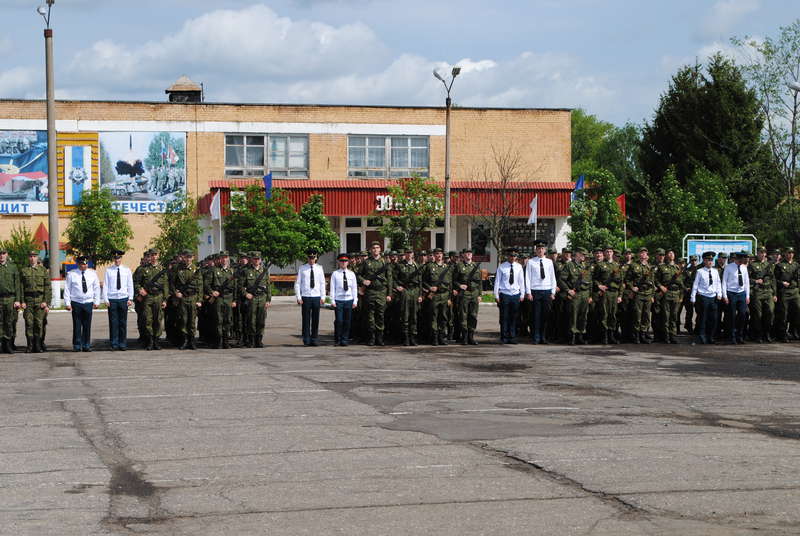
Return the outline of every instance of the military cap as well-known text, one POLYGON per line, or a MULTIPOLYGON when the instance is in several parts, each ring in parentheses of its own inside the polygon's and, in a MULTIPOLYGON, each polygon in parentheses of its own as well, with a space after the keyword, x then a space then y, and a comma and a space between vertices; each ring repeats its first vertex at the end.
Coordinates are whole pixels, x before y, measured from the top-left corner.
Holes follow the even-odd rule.
POLYGON ((769 251, 769 254, 776 255, 781 254, 781 250, 779 249, 773 249, 769 251))
POLYGON ((623 250, 623 254, 632 254, 633 252, 630 248, 626 248, 623 250))
POLYGON ((702 254, 702 258, 705 260, 706 259, 713 259, 716 254, 712 251, 707 251, 702 254))
POLYGON ((757 249, 757 252, 762 252, 766 253, 767 252, 767 248, 763 246, 759 246, 757 249))
POLYGON ((447 254, 449 258, 450 257, 458 256, 458 252, 456 251, 451 250, 450 252, 449 250, 447 254))
POLYGON ((567 247, 563 247, 565 248, 562 248, 561 253, 564 254, 568 253, 572 253, 571 249, 567 247))
POLYGON ((574 252, 586 255, 588 253, 586 249, 582 247, 577 247, 579 248, 575 248, 574 252))
POLYGON ((414 253, 414 250, 411 248, 405 248, 403 252, 404 254, 413 253, 414 253))
POLYGON ((519 252, 518 251, 516 248, 510 247, 508 248, 506 248, 505 253, 506 255, 510 255, 517 256, 519 252))
POLYGON ((736 254, 738 258, 748 258, 752 255, 750 253, 744 250, 742 250, 736 254))
POLYGON ((784 248, 783 252, 784 254, 789 253, 794 253, 794 248, 792 247, 786 247, 788 248, 784 248))
POLYGON ((338 254, 337 261, 348 261, 350 260, 350 256, 349 255, 345 253, 338 254))
POLYGON ((689 258, 690 261, 694 261, 698 260, 698 256, 696 255, 690 255, 689 258))
POLYGON ((121 257, 126 253, 123 251, 118 249, 112 251, 112 257, 115 258, 121 257))
POLYGON ((535 247, 546 247, 547 245, 545 241, 541 240, 536 240, 533 245, 535 247))
POLYGON ((595 253, 602 252, 603 250, 603 248, 599 246, 595 246, 592 251, 595 253))
POLYGON ((363 250, 358 253, 358 256, 363 257, 367 257, 368 255, 367 251, 363 251, 363 250))
POLYGON ((549 255, 553 254, 557 254, 557 250, 553 248, 548 248, 547 250, 547 254, 549 255))
POLYGON ((428 250, 421 250, 419 253, 419 255, 428 255, 430 254, 428 250))
POLYGON ((524 251, 520 251, 518 256, 524 259, 529 258, 529 256, 528 252, 523 250, 524 251))
POLYGON ((261 252, 259 251, 254 250, 249 253, 249 256, 254 259, 261 259, 262 257, 261 252))
POLYGON ((370 247, 377 246, 375 245, 383 247, 381 243, 377 241, 374 241, 370 243, 370 247))
POLYGON ((39 255, 39 251, 35 250, 30 250, 28 254, 30 256, 37 256, 39 255))
POLYGON ((6 247, 0 246, 0 253, 8 253, 8 251, 6 247))
POLYGON ((78 258, 77 256, 76 262, 79 264, 87 264, 88 260, 86 256, 79 256, 78 258))
POLYGON ((614 255, 619 256, 621 255, 621 253, 619 249, 614 249, 612 250, 614 255))
POLYGON ((655 254, 658 255, 665 255, 666 253, 664 249, 662 248, 658 248, 655 250, 655 254))
POLYGON ((728 254, 725 252, 719 252, 718 257, 719 258, 728 258, 728 254))
POLYGON ((183 249, 179 254, 181 256, 194 256, 194 252, 187 249, 183 249))
POLYGON ((640 247, 638 251, 639 253, 644 252, 649 252, 648 248, 643 246, 641 247, 640 247))
POLYGON ((669 248, 665 248, 665 252, 667 253, 671 252, 675 253, 675 249, 671 247, 667 247, 669 248))
POLYGON ((226 250, 221 250, 217 255, 217 257, 224 257, 229 256, 229 252, 226 250))
POLYGON ((150 248, 149 252, 152 254, 160 254, 160 252, 159 248, 155 247, 151 248, 150 248))
POLYGON ((687 260, 682 257, 676 260, 677 264, 686 264, 687 260))
POLYGON ((467 253, 473 253, 473 252, 472 248, 466 248, 466 247, 461 250, 461 252, 462 254, 467 253))
POLYGON ((441 248, 436 248, 432 250, 432 253, 443 253, 443 249, 441 248))
POLYGON ((318 254, 316 249, 312 248, 308 248, 306 251, 307 256, 315 256, 318 254))
POLYGON ((609 244, 607 244, 601 247, 603 248, 601 249, 606 250, 614 250, 614 247, 611 245, 609 244))

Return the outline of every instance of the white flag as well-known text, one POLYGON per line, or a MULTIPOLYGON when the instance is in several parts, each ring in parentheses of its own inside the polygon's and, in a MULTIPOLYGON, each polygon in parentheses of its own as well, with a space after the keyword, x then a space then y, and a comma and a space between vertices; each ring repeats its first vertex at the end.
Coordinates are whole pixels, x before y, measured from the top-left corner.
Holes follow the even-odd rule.
POLYGON ((530 204, 531 212, 527 223, 535 225, 537 223, 538 213, 538 193, 533 199, 530 204))
POLYGON ((213 221, 221 219, 220 194, 219 189, 215 194, 212 200, 210 207, 211 220, 213 221))

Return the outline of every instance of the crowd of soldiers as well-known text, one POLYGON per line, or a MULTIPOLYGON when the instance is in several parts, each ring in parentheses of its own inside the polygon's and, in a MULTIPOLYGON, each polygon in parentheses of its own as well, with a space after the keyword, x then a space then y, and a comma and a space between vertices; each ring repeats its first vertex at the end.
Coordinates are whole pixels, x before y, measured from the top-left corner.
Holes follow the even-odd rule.
POLYGON ((16 349, 15 341, 19 314, 22 310, 24 320, 26 339, 26 352, 37 353, 47 351, 45 341, 47 318, 52 291, 50 282, 49 271, 43 266, 38 251, 30 251, 28 255, 28 263, 20 268, 13 262, 6 249, 0 248, 0 353, 13 353, 16 349))
MULTIPOLYGON (((694 254, 687 259, 678 259, 674 249, 656 249, 651 260, 648 248, 642 247, 635 254, 630 250, 619 251, 608 246, 594 248, 591 257, 585 249, 563 249, 560 255, 550 248, 547 253, 553 262, 557 276, 557 290, 547 324, 547 341, 571 344, 597 343, 602 344, 632 343, 645 344, 656 342, 675 344, 682 328, 686 334, 694 335, 703 310, 693 294, 697 272, 703 266, 694 254)), ((759 247, 755 256, 742 251, 734 254, 708 252, 704 255, 717 271, 721 280, 726 266, 730 263, 741 265, 749 278, 749 296, 745 313, 737 326, 726 295, 718 294, 717 301, 721 303, 714 310, 713 332, 704 343, 713 343, 718 341, 767 343, 775 340, 783 342, 800 338, 800 269, 795 261, 793 248, 767 251, 765 247, 759 247)), ((525 333, 529 325, 530 307, 523 301, 518 325, 521 333, 525 333)), ((529 260, 523 257, 518 259, 524 267, 529 260)))
POLYGON ((180 189, 185 185, 185 174, 184 170, 170 166, 160 166, 151 169, 151 176, 148 187, 151 194, 158 196, 162 196, 180 189))
POLYGON ((267 310, 270 306, 272 297, 269 273, 258 250, 241 254, 236 265, 232 267, 228 251, 223 251, 205 258, 198 265, 194 265, 194 252, 184 251, 163 265, 159 263, 159 250, 150 248, 133 274, 135 301, 140 342, 147 350, 159 350, 163 323, 167 340, 180 349, 197 349, 196 333, 206 346, 223 349, 236 345, 259 348, 263 347, 263 334, 267 310))

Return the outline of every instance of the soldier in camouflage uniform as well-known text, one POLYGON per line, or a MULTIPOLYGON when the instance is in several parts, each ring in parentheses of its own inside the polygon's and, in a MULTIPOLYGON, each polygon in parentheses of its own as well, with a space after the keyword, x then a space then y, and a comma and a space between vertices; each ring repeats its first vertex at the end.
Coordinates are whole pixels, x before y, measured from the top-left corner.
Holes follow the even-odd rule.
POLYGON ((698 259, 697 255, 690 255, 689 262, 685 267, 682 273, 683 277, 683 285, 684 289, 682 306, 684 311, 684 327, 688 335, 692 335, 694 322, 693 321, 696 312, 696 308, 691 302, 691 290, 698 265, 698 259))
POLYGON ((434 261, 425 266, 422 272, 422 291, 427 294, 431 304, 431 345, 447 345, 447 309, 450 304, 453 285, 453 266, 444 262, 444 256, 441 248, 435 248, 434 253, 434 261))
POLYGON ((599 336, 600 344, 618 343, 615 337, 617 308, 621 300, 620 293, 622 278, 620 267, 613 259, 613 247, 607 245, 602 252, 603 257, 595 262, 592 276, 594 293, 593 297, 599 336))
POLYGON ((403 346, 414 346, 418 345, 417 338, 418 312, 422 300, 420 296, 421 268, 414 260, 414 253, 412 249, 406 249, 402 260, 398 263, 394 276, 394 286, 399 303, 400 329, 403 346))
MULTIPOLYGON (((448 325, 448 330, 447 339, 450 341, 461 340, 460 297, 454 284, 452 289, 447 321, 448 325)), ((457 268, 461 261, 458 252, 454 251, 449 251, 447 263, 452 266, 451 271, 454 275, 457 270, 457 268)))
POLYGON ((387 303, 391 303, 392 299, 391 295, 393 286, 392 274, 388 263, 381 256, 381 244, 376 241, 371 244, 370 250, 371 256, 361 263, 360 270, 356 274, 359 285, 362 287, 363 297, 359 302, 365 310, 365 318, 368 332, 367 337, 367 346, 384 346, 384 316, 387 303))
POLYGON ((748 264, 748 272, 751 289, 749 309, 750 317, 750 329, 751 337, 755 342, 764 343, 772 342, 771 335, 771 329, 774 316, 775 304, 777 300, 776 289, 776 283, 774 271, 775 266, 766 259, 767 250, 763 246, 758 248, 756 259, 748 264))
POLYGON ((647 334, 650 324, 650 317, 651 307, 654 300, 655 283, 654 276, 654 267, 648 262, 649 254, 647 247, 641 247, 639 251, 639 260, 631 264, 625 275, 626 288, 632 292, 632 333, 636 344, 651 344, 647 334))
POLYGON ((777 292, 777 304, 775 318, 777 338, 781 342, 787 342, 789 335, 793 335, 800 327, 800 265, 794 261, 794 249, 790 247, 783 250, 782 255, 782 260, 776 264, 774 270, 777 292))
POLYGON ((477 345, 474 337, 477 326, 478 315, 483 287, 483 280, 480 265, 473 262, 473 251, 466 248, 462 250, 463 261, 456 266, 454 277, 455 288, 459 295, 459 315, 461 340, 462 344, 477 345))
POLYGON ((23 306, 23 315, 27 342, 26 353, 38 353, 42 351, 41 343, 43 336, 44 324, 52 296, 51 284, 48 270, 39 263, 38 251, 31 251, 28 256, 30 264, 20 270, 20 276, 24 300, 23 306))
MULTIPOLYGON (((246 311, 243 311, 241 306, 232 309, 232 322, 231 337, 236 345, 242 343, 243 332, 242 323, 242 315, 246 315, 246 311)), ((237 283, 237 289, 240 285, 245 271, 248 267, 250 263, 249 252, 240 252, 238 258, 232 267, 237 283)))
POLYGON ((675 262, 675 252, 671 249, 667 249, 665 262, 657 266, 655 274, 655 281, 660 299, 661 307, 660 327, 659 331, 666 334, 667 340, 670 344, 677 344, 677 330, 679 322, 679 308, 683 298, 683 275, 681 269, 675 262))
POLYGON ((584 337, 586 333, 589 306, 592 302, 591 291, 593 283, 591 269, 585 261, 587 250, 578 247, 574 252, 574 259, 564 264, 558 275, 558 286, 566 293, 565 300, 565 316, 569 321, 569 335, 568 344, 572 345, 585 343, 584 337))
POLYGON ((622 279, 622 284, 620 289, 621 301, 618 308, 617 321, 619 332, 618 340, 622 342, 633 342, 636 338, 632 332, 634 292, 629 289, 625 283, 628 271, 633 263, 633 252, 629 249, 625 249, 622 253, 622 259, 620 263, 620 271, 622 279))
POLYGON ((571 336, 568 331, 569 323, 566 316, 567 289, 562 288, 558 283, 560 277, 560 273, 564 268, 566 264, 572 260, 572 252, 567 248, 562 248, 561 256, 554 264, 554 269, 557 280, 557 292, 551 312, 550 323, 553 327, 553 332, 547 338, 558 341, 561 343, 567 342, 571 336))
POLYGON ((203 286, 203 278, 201 272, 193 263, 194 253, 187 250, 180 253, 179 262, 170 272, 170 288, 172 295, 171 300, 175 309, 176 334, 180 339, 179 350, 196 349, 195 334, 195 329, 197 318, 197 310, 202 306, 203 286))
POLYGON ((221 251, 216 258, 216 265, 210 273, 208 288, 204 287, 205 292, 209 296, 207 303, 211 310, 211 335, 217 349, 229 349, 232 326, 232 311, 236 306, 237 285, 235 274, 229 263, 229 256, 227 251, 221 251))
POLYGON ((169 294, 169 280, 167 268, 162 268, 158 263, 159 251, 154 248, 147 252, 148 264, 139 267, 133 274, 134 292, 137 301, 142 301, 142 313, 144 317, 144 340, 147 350, 160 350, 159 340, 162 330, 163 311, 166 306, 166 299, 169 294))
MULTIPOLYGON (((145 337, 146 329, 144 311, 144 301, 136 298, 134 301, 134 309, 137 319, 138 341, 146 347, 145 337)), ((133 272, 132 276, 135 277, 137 272, 149 265, 149 250, 145 252, 140 260, 140 264, 133 272)))
POLYGON ((263 348, 263 333, 265 326, 267 311, 271 306, 271 283, 267 267, 263 265, 260 251, 254 251, 249 254, 250 258, 250 264, 244 271, 239 292, 241 304, 246 305, 242 308, 243 344, 247 347, 263 348))

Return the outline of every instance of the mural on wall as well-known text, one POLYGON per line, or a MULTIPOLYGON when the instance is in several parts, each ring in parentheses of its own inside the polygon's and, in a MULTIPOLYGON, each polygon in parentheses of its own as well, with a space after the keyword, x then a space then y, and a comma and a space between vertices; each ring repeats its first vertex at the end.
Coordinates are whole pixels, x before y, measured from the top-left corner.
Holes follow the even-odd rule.
POLYGON ((186 134, 175 132, 105 132, 99 134, 100 146, 100 187, 109 189, 115 199, 114 207, 126 213, 155 213, 164 212, 169 202, 173 201, 178 195, 186 193, 186 163, 185 156, 186 134))
POLYGON ((64 204, 70 206, 79 204, 82 198, 83 192, 91 190, 92 186, 92 146, 64 146, 64 171, 65 183, 64 204))
POLYGON ((0 131, 0 214, 46 214, 48 210, 48 180, 47 131, 13 131, 0 131))

